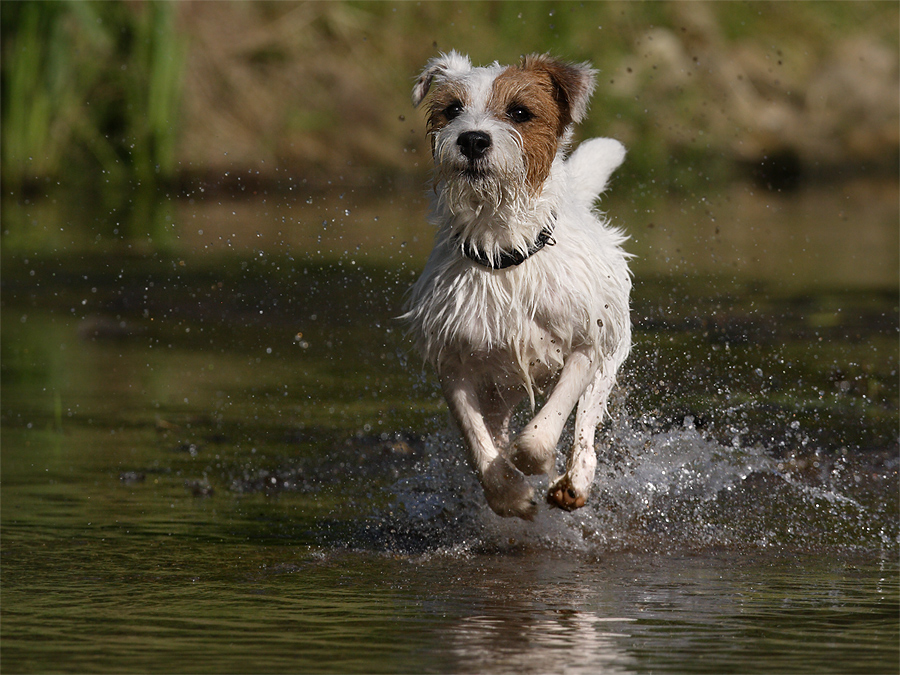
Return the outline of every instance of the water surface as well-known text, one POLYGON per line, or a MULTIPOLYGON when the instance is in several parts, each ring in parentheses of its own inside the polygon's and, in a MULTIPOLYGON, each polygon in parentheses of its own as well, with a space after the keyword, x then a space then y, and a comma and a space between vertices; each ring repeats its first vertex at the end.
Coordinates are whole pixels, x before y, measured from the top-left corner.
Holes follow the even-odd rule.
POLYGON ((41 205, 24 205, 34 227, 63 234, 47 249, 4 252, 2 301, 2 666, 5 672, 868 672, 898 671, 898 416, 897 201, 872 198, 882 187, 859 187, 790 196, 736 191, 714 204, 608 203, 608 208, 633 236, 635 346, 599 442, 601 462, 591 504, 573 515, 544 509, 533 524, 498 518, 488 510, 451 430, 433 377, 413 354, 394 318, 430 244, 419 192, 369 199, 355 193, 261 196, 254 200, 163 204, 177 231, 165 254, 84 237, 76 220, 41 205), (849 213, 859 236, 845 236, 849 213))

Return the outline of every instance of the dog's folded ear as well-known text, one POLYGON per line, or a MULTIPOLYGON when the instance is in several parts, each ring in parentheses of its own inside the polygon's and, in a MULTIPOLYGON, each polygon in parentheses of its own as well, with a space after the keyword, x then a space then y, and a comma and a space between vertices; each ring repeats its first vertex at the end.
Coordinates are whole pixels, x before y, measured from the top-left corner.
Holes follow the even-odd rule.
POLYGON ((430 59, 417 79, 412 91, 412 100, 414 107, 418 106, 425 97, 432 83, 436 78, 439 82, 461 76, 472 69, 471 63, 468 57, 454 50, 446 54, 442 53, 437 57, 430 59))
POLYGON ((520 67, 524 70, 532 69, 547 72, 556 90, 557 101, 563 114, 561 121, 563 127, 582 121, 586 115, 589 101, 595 86, 596 71, 587 63, 576 64, 563 62, 545 54, 531 54, 523 57, 520 67))

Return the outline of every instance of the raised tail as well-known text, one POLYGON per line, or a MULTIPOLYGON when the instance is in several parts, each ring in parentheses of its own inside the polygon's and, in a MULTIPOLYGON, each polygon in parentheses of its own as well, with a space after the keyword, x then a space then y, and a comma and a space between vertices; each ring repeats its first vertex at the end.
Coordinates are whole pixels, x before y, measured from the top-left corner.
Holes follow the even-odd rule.
POLYGON ((567 165, 571 188, 576 199, 590 207, 604 191, 612 174, 624 161, 626 150, 619 141, 608 138, 595 138, 583 141, 567 160, 567 165))

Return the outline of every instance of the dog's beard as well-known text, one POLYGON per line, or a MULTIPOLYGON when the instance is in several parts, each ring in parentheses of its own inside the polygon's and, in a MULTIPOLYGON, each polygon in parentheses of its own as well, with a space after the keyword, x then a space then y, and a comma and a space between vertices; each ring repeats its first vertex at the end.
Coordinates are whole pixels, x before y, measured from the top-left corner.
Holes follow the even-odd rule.
POLYGON ((435 155, 435 181, 440 206, 456 217, 479 220, 489 218, 496 222, 505 222, 519 218, 526 212, 532 196, 526 182, 527 174, 521 149, 513 139, 496 141, 486 156, 470 161, 461 156, 457 148, 455 135, 448 135, 438 140, 435 155))

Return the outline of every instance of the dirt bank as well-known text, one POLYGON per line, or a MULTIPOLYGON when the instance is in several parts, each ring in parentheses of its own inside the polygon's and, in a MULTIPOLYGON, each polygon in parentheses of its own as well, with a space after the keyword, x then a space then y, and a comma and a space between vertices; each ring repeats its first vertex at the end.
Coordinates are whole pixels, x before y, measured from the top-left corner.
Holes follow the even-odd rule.
POLYGON ((180 29, 189 36, 178 157, 183 174, 219 177, 233 171, 261 179, 281 179, 287 173, 309 177, 371 176, 379 171, 394 173, 420 170, 427 151, 421 114, 411 108, 408 96, 411 80, 427 58, 441 49, 457 48, 471 53, 475 61, 513 60, 525 51, 552 51, 568 58, 591 60, 600 71, 598 92, 583 135, 614 135, 632 149, 629 169, 637 179, 683 182, 699 171, 703 181, 739 164, 784 188, 796 180, 863 171, 896 171, 900 141, 900 77, 898 73, 898 5, 891 3, 620 3, 578 5, 447 3, 193 3, 179 5, 180 29))

